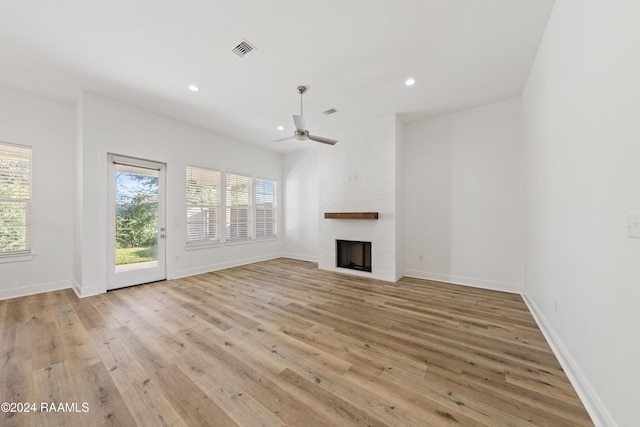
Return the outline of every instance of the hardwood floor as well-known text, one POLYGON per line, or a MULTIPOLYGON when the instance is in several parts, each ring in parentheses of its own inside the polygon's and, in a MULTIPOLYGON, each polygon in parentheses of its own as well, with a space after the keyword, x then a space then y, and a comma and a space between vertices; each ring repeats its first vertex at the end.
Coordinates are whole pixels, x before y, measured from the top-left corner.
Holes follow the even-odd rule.
POLYGON ((123 289, 80 300, 69 290, 0 301, 1 353, 0 402, 35 403, 38 413, 0 413, 1 426, 87 426, 91 425, 190 426, 348 426, 593 426, 577 396, 519 295, 406 278, 395 284, 321 271, 314 264, 284 258, 191 277, 123 289), (56 410, 40 413, 42 403, 56 410))

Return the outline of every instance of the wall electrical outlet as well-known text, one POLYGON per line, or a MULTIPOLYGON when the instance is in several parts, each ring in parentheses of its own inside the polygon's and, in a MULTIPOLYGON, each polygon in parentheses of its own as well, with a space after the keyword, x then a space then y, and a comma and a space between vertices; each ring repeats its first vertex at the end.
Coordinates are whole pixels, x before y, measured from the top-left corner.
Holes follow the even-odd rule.
POLYGON ((640 214, 636 213, 627 215, 627 236, 633 238, 640 238, 640 214))

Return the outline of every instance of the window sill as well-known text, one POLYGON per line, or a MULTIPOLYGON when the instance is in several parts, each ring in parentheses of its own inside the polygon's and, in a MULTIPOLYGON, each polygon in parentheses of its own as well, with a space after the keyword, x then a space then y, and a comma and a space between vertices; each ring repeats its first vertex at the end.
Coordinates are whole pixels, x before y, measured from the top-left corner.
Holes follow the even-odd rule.
POLYGON ((230 240, 225 241, 225 245, 227 246, 231 246, 247 244, 253 243, 255 241, 251 238, 246 238, 248 239, 230 240))
POLYGON ((31 261, 37 254, 33 252, 23 252, 25 253, 7 254, 0 255, 0 264, 5 263, 22 262, 27 261, 31 261))
POLYGON ((257 243, 266 242, 270 242, 279 240, 277 236, 267 236, 269 237, 265 237, 257 238, 256 241, 257 243))
POLYGON ((209 242, 197 243, 187 244, 183 247, 186 251, 197 250, 212 248, 221 247, 222 243, 218 241, 214 241, 216 242, 209 242))

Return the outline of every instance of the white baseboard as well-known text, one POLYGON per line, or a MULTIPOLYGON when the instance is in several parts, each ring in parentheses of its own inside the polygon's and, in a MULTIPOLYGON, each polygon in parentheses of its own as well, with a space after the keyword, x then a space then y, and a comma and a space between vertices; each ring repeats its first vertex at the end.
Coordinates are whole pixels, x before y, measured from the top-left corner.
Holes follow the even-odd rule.
POLYGON ((277 252, 276 254, 264 255, 255 257, 239 259, 229 261, 220 263, 212 264, 191 269, 176 270, 167 278, 170 280, 177 279, 224 269, 228 268, 235 267, 278 258, 284 256, 277 252))
MULTIPOLYGON (((81 286, 76 280, 71 279, 62 281, 8 289, 0 289, 0 300, 20 297, 64 289, 72 289, 79 298, 84 298, 100 294, 106 291, 98 286, 81 286)), ((208 265, 192 269, 178 270, 173 272, 168 279, 176 279, 209 272, 268 260, 283 257, 313 262, 317 262, 317 257, 290 253, 275 253, 271 254, 254 257, 234 260, 226 262, 208 265)))
POLYGON ((73 289, 76 294, 79 298, 83 298, 92 296, 97 295, 105 291, 98 286, 94 286, 82 287, 78 282, 74 280, 73 283, 73 289))
POLYGON ((317 255, 309 255, 290 253, 284 253, 280 256, 287 258, 304 261, 314 262, 317 263, 318 259, 317 255))
POLYGON ((376 268, 374 267, 372 272, 366 272, 353 269, 337 267, 330 265, 329 267, 325 266, 319 265, 320 270, 328 271, 345 275, 365 278, 393 283, 397 283, 393 270, 389 269, 381 268, 376 268))
POLYGON ((577 393, 585 407, 596 427, 617 427, 617 425, 595 390, 590 383, 569 352, 535 303, 535 301, 523 292, 522 296, 525 302, 559 362, 577 393))
POLYGON ((66 289, 73 288, 73 280, 70 279, 61 281, 42 284, 32 285, 10 289, 0 290, 0 300, 26 296, 41 293, 66 289))
POLYGON ((492 281, 468 277, 443 274, 411 269, 405 269, 404 274, 407 277, 443 282, 479 288, 499 291, 519 294, 523 293, 524 289, 522 285, 510 283, 492 281))

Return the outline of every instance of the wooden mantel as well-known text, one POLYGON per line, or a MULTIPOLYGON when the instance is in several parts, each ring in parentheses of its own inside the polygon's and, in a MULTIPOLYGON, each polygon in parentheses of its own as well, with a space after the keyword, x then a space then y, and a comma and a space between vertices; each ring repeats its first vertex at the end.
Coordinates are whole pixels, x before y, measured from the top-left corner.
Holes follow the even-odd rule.
POLYGON ((330 213, 325 211, 324 216, 325 219, 357 219, 374 220, 378 220, 378 212, 334 212, 330 213))

